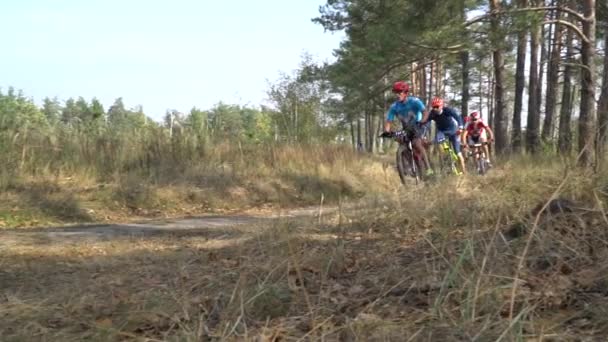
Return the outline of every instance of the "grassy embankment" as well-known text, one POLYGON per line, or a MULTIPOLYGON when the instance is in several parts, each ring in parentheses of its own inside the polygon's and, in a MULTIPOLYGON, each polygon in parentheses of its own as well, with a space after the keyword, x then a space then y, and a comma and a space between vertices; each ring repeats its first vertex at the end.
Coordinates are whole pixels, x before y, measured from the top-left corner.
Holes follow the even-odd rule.
MULTIPOLYGON (((591 175, 578 170, 569 174, 559 162, 534 159, 507 160, 485 177, 469 176, 428 185, 420 191, 381 196, 382 200, 367 202, 367 210, 345 210, 319 217, 183 234, 64 243, 53 241, 26 241, 4 248, 1 255, 3 299, 0 308, 0 334, 5 341, 32 340, 80 341, 85 340, 198 341, 215 339, 269 341, 325 340, 466 341, 555 341, 600 340, 608 335, 608 221, 606 214, 608 175, 591 175)), ((310 161, 274 152, 284 166, 310 161)), ((353 161, 339 162, 345 153, 334 153, 334 164, 346 170, 353 161)), ((316 168, 310 171, 333 177, 341 175, 333 169, 316 168)), ((277 175, 269 159, 265 175, 277 175)), ((360 162, 359 171, 365 173, 372 164, 360 162)), ((297 186, 299 180, 308 179, 293 176, 291 186, 297 186)), ((230 172, 253 172, 247 169, 231 168, 230 172)), ((329 158, 311 154, 308 158, 329 158)), ((291 198, 283 194, 276 201, 291 198)))

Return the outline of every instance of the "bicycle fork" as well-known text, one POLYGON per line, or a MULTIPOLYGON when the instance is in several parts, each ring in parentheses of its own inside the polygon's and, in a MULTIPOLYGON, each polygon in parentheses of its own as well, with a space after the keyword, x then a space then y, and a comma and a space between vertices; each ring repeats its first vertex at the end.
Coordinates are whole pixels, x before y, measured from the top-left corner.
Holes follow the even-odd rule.
POLYGON ((458 171, 458 167, 456 166, 459 161, 459 157, 452 148, 450 142, 444 139, 440 141, 439 145, 442 152, 442 157, 444 161, 444 165, 449 168, 451 172, 458 175, 461 171, 458 171))

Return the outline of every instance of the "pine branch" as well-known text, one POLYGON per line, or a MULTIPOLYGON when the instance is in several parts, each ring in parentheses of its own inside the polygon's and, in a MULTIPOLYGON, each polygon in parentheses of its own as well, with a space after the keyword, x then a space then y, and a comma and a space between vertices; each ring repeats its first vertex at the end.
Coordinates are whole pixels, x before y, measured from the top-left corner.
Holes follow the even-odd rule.
POLYGON ((553 6, 547 6, 545 7, 535 7, 519 8, 503 10, 493 11, 480 15, 465 22, 464 25, 465 27, 473 24, 487 19, 492 16, 497 15, 501 15, 517 13, 526 12, 542 11, 555 10, 565 12, 574 16, 580 21, 591 21, 593 18, 588 18, 578 12, 567 7, 553 6))
POLYGON ((591 69, 587 66, 581 63, 574 63, 566 62, 562 62, 561 65, 568 66, 579 67, 587 70, 591 72, 591 69))
POLYGON ((466 44, 457 44, 449 46, 431 46, 413 42, 408 40, 402 39, 402 43, 410 45, 417 47, 430 50, 439 50, 456 52, 460 52, 464 46, 466 44))
POLYGON ((563 25, 573 30, 581 39, 587 43, 591 43, 588 37, 580 30, 580 28, 573 24, 567 21, 561 20, 549 20, 543 22, 544 26, 546 24, 558 24, 563 25))

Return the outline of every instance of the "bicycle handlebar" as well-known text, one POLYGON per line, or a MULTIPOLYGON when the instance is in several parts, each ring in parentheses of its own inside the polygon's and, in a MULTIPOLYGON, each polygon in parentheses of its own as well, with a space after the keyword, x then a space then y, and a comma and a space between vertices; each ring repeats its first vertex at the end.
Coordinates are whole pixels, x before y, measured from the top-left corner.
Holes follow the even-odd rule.
POLYGON ((406 131, 405 130, 402 130, 398 131, 393 132, 393 131, 388 132, 384 132, 377 137, 382 138, 397 138, 406 135, 406 131))
POLYGON ((475 144, 467 144, 467 148, 468 147, 472 148, 481 147, 485 145, 490 145, 490 143, 486 141, 486 142, 479 143, 475 144))
POLYGON ((478 147, 482 147, 484 145, 489 145, 489 142, 482 142, 478 143, 472 144, 467 144, 467 146, 473 148, 478 147))

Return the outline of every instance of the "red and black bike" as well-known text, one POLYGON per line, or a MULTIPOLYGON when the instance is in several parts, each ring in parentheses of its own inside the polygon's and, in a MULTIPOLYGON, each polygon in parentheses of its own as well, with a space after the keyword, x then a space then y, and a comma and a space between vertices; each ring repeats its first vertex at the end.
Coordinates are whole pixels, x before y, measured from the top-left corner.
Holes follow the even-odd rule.
POLYGON ((489 168, 487 161, 487 157, 482 146, 490 144, 487 142, 478 142, 480 143, 468 144, 470 156, 469 157, 474 163, 476 170, 478 174, 482 175, 486 174, 486 173, 489 168))
POLYGON ((422 179, 422 167, 423 163, 422 156, 413 148, 411 136, 411 132, 404 130, 393 132, 386 132, 380 135, 380 137, 387 138, 393 138, 398 142, 399 146, 396 153, 396 167, 402 184, 405 184, 407 177, 413 177, 417 185, 422 179))

